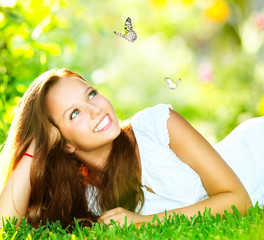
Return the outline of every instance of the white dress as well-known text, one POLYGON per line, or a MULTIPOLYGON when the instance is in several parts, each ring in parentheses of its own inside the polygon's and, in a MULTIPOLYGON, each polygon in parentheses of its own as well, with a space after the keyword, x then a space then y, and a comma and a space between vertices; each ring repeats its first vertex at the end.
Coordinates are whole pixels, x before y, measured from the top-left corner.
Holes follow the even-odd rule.
MULTIPOLYGON (((181 161, 169 147, 169 136, 167 126, 167 121, 169 117, 169 111, 170 105, 160 104, 139 112, 132 117, 131 122, 136 139, 138 144, 142 169, 141 177, 145 199, 144 205, 140 212, 144 215, 152 214, 186 206, 208 198, 208 195, 204 188, 199 176, 190 166, 181 161), (155 193, 148 192, 144 186, 151 188, 155 193)), ((254 205, 258 200, 260 205, 264 204, 264 117, 249 119, 240 125, 221 142, 213 146, 238 176, 248 192, 254 205)))

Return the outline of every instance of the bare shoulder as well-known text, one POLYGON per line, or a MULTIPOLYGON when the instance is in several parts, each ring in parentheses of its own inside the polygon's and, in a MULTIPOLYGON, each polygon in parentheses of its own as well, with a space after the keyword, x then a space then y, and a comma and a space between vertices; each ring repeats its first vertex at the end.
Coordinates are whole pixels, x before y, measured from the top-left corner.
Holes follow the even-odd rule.
POLYGON ((190 123, 186 120, 179 114, 173 110, 171 110, 170 115, 168 122, 168 129, 170 140, 170 147, 180 159, 192 167, 197 173, 201 173, 204 167, 209 171, 209 166, 211 169, 215 169, 220 166, 225 164, 223 160, 220 156, 215 150, 208 142, 196 129, 192 127, 190 123))
POLYGON ((191 127, 190 123, 183 117, 177 112, 174 110, 170 108, 169 111, 170 109, 170 116, 168 120, 168 130, 172 130, 177 126, 186 126, 191 127))
POLYGON ((195 146, 196 144, 200 145, 202 143, 207 143, 207 142, 196 129, 192 127, 192 126, 187 120, 174 110, 170 108, 170 116, 168 120, 167 124, 170 140, 170 147, 178 152, 180 152, 191 147, 195 146))

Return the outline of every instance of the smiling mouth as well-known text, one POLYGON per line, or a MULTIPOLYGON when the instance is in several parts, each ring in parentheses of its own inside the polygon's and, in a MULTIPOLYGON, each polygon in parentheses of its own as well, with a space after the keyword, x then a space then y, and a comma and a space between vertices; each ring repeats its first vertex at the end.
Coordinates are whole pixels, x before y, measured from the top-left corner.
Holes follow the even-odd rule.
POLYGON ((108 129, 112 122, 112 121, 109 115, 106 115, 98 124, 94 130, 94 132, 98 132, 108 129))

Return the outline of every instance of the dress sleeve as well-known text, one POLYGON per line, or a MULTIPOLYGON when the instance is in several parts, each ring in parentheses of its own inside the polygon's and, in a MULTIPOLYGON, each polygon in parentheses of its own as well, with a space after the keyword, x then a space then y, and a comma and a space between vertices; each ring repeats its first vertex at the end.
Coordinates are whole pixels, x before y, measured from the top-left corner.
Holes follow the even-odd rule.
POLYGON ((164 146, 169 144, 169 136, 167 126, 167 120, 169 119, 170 115, 170 110, 173 107, 169 104, 157 104, 159 105, 145 109, 144 110, 137 113, 131 120, 134 131, 140 132, 139 133, 139 134, 149 138, 150 141, 158 142, 160 144, 164 146))
MULTIPOLYGON (((140 155, 141 167, 141 178, 142 184, 152 189, 155 193, 155 198, 164 199, 150 208, 157 209, 162 202, 167 204, 171 200, 173 201, 173 205, 172 209, 179 207, 186 206, 198 201, 207 196, 207 194, 202 185, 199 175, 188 165, 179 159, 175 153, 171 149, 169 145, 170 140, 167 125, 167 121, 170 116, 171 105, 160 104, 153 107, 148 108, 135 115, 131 120, 132 127, 137 141, 140 155), (165 201, 166 198, 169 201, 165 201)), ((145 193, 145 204, 146 206, 153 203, 153 198, 151 202, 145 193)))

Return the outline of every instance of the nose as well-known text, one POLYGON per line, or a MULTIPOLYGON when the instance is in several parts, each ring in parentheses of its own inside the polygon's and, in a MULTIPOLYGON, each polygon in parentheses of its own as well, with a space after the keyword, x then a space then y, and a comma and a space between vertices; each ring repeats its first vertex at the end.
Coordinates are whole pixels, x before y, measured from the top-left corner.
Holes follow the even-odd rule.
POLYGON ((86 106, 86 108, 88 112, 91 119, 95 119, 101 112, 101 108, 100 107, 96 105, 91 103, 87 103, 86 106))

